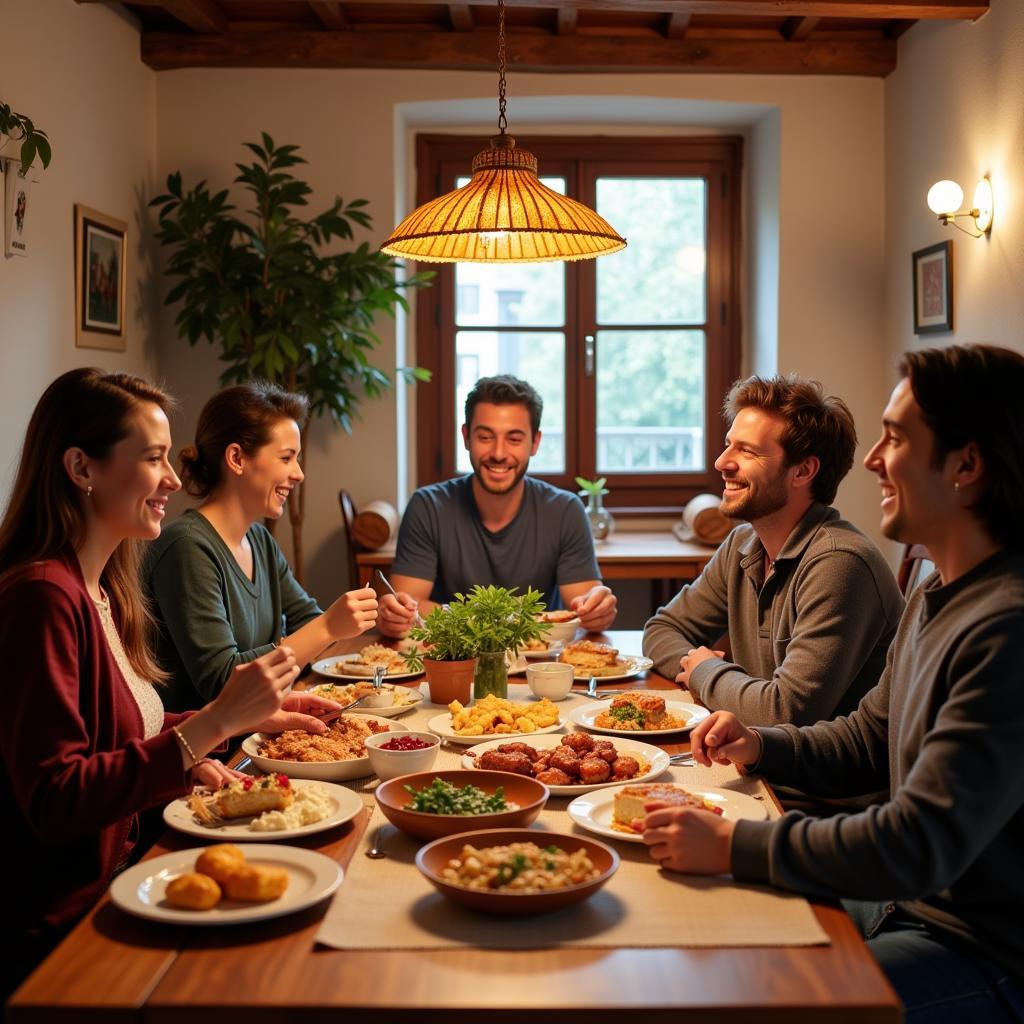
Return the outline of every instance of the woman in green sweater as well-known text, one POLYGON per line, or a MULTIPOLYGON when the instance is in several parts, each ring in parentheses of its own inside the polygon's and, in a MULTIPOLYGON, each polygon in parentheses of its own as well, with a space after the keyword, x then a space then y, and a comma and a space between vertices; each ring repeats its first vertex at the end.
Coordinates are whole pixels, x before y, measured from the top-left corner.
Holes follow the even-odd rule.
POLYGON ((168 710, 179 711, 201 706, 219 693, 235 667, 259 657, 283 641, 293 650, 300 665, 307 663, 337 639, 358 635, 375 625, 377 600, 371 587, 344 593, 324 613, 295 579, 280 548, 261 521, 282 516, 288 496, 304 477, 300 464, 300 425, 308 415, 307 399, 262 382, 228 387, 209 400, 199 416, 195 442, 180 453, 181 477, 188 492, 201 499, 198 509, 189 510, 167 528, 149 552, 146 573, 160 626, 160 657, 174 678, 162 694, 168 710))

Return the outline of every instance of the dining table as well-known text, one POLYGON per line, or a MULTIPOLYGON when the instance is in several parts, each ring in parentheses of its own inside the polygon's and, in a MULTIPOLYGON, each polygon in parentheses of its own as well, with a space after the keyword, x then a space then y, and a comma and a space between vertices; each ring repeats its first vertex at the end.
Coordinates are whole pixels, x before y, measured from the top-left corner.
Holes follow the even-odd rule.
MULTIPOLYGON (((886 1024, 902 1019, 899 1000, 841 905, 813 899, 809 906, 825 940, 807 945, 649 946, 590 948, 547 942, 544 917, 535 918, 537 941, 529 948, 499 949, 462 944, 454 948, 329 948, 316 940, 326 918, 345 913, 345 884, 332 897, 289 916, 227 927, 207 928, 153 922, 123 912, 105 895, 9 1000, 7 1021, 146 1022, 157 1024, 264 1024, 350 1020, 504 1024, 557 1021, 614 1024, 627 1015, 636 1020, 742 1022, 850 1022, 886 1024)), ((359 856, 374 809, 371 794, 360 814, 340 827, 290 841, 293 845, 319 852, 345 868, 358 855, 365 917, 393 908, 401 893, 373 889, 373 862, 359 856)), ((615 686, 659 691, 669 699, 688 696, 672 681, 650 670, 615 686)), ((169 829, 146 855, 147 859, 201 845, 194 838, 169 829)), ((640 655, 640 631, 613 631, 602 638, 623 652, 640 655)), ((658 745, 670 753, 689 749, 685 733, 658 745)), ((336 645, 338 651, 357 651, 368 641, 365 636, 336 645)), ((651 884, 657 884, 658 865, 650 863, 651 884)))

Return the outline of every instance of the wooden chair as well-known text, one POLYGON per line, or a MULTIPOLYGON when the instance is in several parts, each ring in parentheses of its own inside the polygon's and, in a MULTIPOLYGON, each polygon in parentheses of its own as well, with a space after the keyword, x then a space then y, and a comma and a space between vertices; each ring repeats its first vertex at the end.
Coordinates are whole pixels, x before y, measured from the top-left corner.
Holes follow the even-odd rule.
POLYGON ((934 564, 931 559, 928 549, 922 544, 906 545, 897 576, 898 585, 905 599, 909 597, 920 581, 934 570, 934 564))
POLYGON ((353 524, 356 512, 353 500, 347 491, 343 488, 338 491, 338 499, 345 530, 345 540, 349 581, 349 589, 356 589, 359 585, 359 571, 356 557, 357 547, 353 535, 353 524))

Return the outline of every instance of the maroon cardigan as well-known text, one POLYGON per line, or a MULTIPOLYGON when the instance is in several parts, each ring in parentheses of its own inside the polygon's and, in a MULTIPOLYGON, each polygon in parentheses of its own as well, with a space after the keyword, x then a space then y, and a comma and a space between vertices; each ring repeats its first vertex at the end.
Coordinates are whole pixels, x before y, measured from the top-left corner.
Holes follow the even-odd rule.
POLYGON ((165 715, 164 731, 146 741, 139 709, 105 639, 99 615, 87 591, 76 556, 69 551, 61 557, 17 569, 0 584, 0 777, 0 816, 4 829, 3 853, 6 917, 15 934, 42 934, 65 930, 90 908, 108 885, 116 868, 132 849, 129 834, 137 812, 182 795, 189 786, 178 743, 170 727, 183 716, 165 715))

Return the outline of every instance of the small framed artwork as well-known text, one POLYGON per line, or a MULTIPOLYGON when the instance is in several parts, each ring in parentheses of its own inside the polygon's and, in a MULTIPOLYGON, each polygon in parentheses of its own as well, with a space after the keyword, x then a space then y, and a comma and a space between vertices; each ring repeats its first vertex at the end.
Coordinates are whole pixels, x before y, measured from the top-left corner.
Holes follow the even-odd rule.
POLYGON ((81 205, 75 204, 75 238, 76 346, 122 351, 126 349, 127 224, 81 205))
POLYGON ((922 334, 953 331, 953 321, 952 240, 948 240, 914 252, 912 256, 914 312, 914 334, 922 334))

